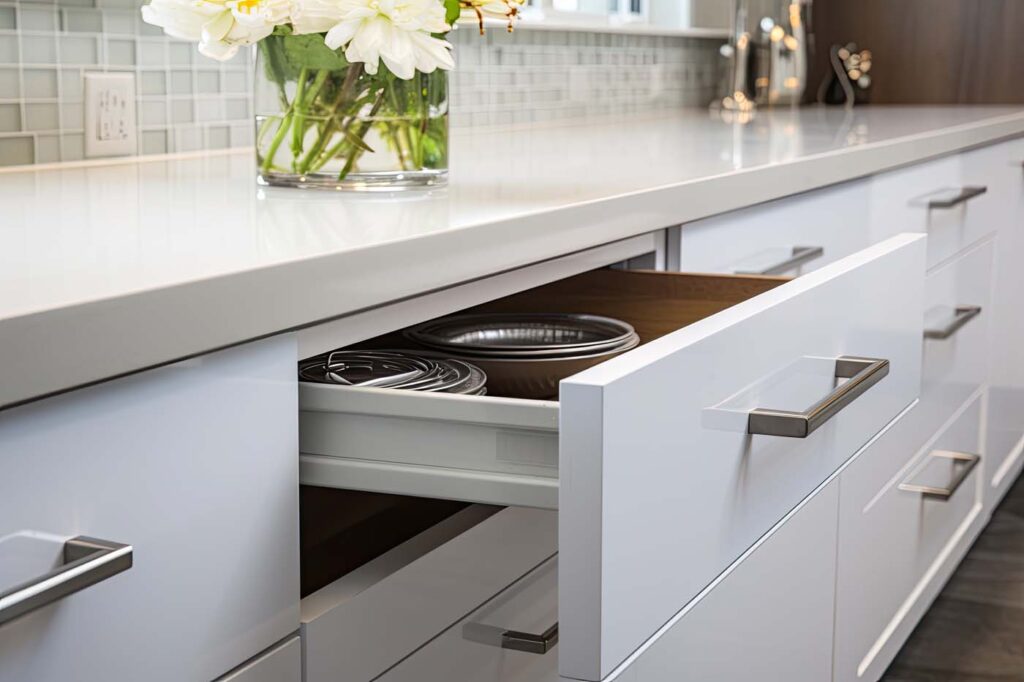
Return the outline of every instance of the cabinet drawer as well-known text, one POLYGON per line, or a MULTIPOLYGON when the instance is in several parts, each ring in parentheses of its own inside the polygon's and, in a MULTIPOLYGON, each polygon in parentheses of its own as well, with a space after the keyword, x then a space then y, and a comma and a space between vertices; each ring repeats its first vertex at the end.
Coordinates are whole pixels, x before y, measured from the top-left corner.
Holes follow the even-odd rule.
MULTIPOLYGON (((818 492, 727 571, 717 582, 670 621, 650 642, 613 672, 611 678, 623 682, 699 682, 756 679, 774 682, 819 682, 831 676, 834 580, 839 485, 835 481, 818 492)), ((557 559, 551 559, 381 677, 380 682, 559 682, 557 642, 544 652, 539 643, 557 620, 557 559), (507 640, 521 641, 523 636, 511 633, 527 633, 537 648, 532 651, 515 650, 507 640)))
POLYGON ((818 682, 831 679, 838 498, 838 481, 832 481, 799 508, 685 611, 676 616, 668 627, 627 665, 617 682, 727 682, 750 680, 769 682, 818 682))
POLYGON ((454 626, 381 677, 378 682, 517 682, 558 682, 557 611, 557 558, 553 557, 535 570, 507 588, 461 622, 454 626))
POLYGON ((785 284, 746 278, 604 271, 566 280, 497 302, 492 310, 535 309, 546 300, 552 312, 590 312, 630 320, 647 344, 561 382, 559 403, 479 397, 425 395, 327 386, 303 386, 300 430, 304 482, 337 487, 409 484, 408 494, 433 495, 439 480, 460 490, 465 499, 485 499, 496 492, 508 495, 510 477, 522 488, 558 490, 560 565, 575 579, 560 590, 561 674, 579 679, 601 679, 919 395, 925 240, 906 234, 785 284), (835 393, 867 391, 804 438, 759 434, 752 410, 800 411, 835 393), (845 355, 889 360, 889 373, 882 380, 866 362, 849 383, 835 378, 845 355), (517 457, 546 472, 511 475, 493 468, 517 457), (371 437, 357 433, 377 416, 395 423, 377 424, 371 437))
POLYGON ((922 376, 921 433, 931 434, 987 380, 992 312, 992 278, 994 251, 992 240, 986 240, 950 262, 929 273, 925 286, 924 354, 922 376))
POLYGON ((970 177, 964 177, 960 156, 956 155, 871 177, 870 202, 870 220, 874 233, 884 235, 910 231, 928 234, 927 264, 930 269, 995 230, 995 225, 985 219, 990 213, 990 207, 996 200, 984 184, 973 183, 970 177))
MULTIPOLYGON (((87 536, 130 546, 132 564, 122 570, 0 626, 0 681, 114 679, 160 682, 202 682, 216 678, 297 630, 298 550, 294 339, 280 337, 127 377, 0 413, 0 449, 4 472, 0 477, 0 592, 33 581, 80 555, 62 549, 68 536, 87 536), (12 557, 24 559, 17 572, 12 557)), ((0 598, 0 613, 28 591, 17 590, 0 598)), ((104 572, 78 566, 97 578, 104 572)), ((86 562, 105 558, 96 552, 86 562)))
POLYGON ((805 274, 869 246, 871 235, 865 228, 863 208, 867 203, 868 183, 859 181, 787 198, 681 226, 678 249, 679 269, 688 272, 697 272, 796 275, 805 274))
POLYGON ((301 645, 299 637, 292 637, 234 671, 220 678, 215 682, 302 682, 301 645))
POLYGON ((301 635, 304 641, 304 682, 369 682, 412 654, 507 587, 553 557, 557 551, 557 525, 555 512, 520 508, 497 509, 474 504, 302 600, 301 635))
POLYGON ((837 588, 836 681, 877 680, 965 553, 983 524, 981 445, 981 398, 980 394, 962 408, 947 427, 919 448, 920 433, 911 422, 899 421, 858 457, 841 475, 840 540, 837 588), (875 468, 894 460, 906 463, 879 488, 875 483, 875 468))

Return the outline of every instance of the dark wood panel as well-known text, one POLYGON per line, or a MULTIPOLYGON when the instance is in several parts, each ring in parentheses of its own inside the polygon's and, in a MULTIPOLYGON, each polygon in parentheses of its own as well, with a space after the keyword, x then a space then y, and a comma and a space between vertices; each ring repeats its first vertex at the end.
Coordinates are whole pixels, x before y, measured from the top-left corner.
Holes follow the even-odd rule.
POLYGON ((1024 0, 816 0, 814 6, 814 27, 817 50, 813 57, 809 91, 813 94, 827 70, 828 46, 852 41, 873 51, 873 81, 871 102, 882 104, 1024 103, 1024 0))

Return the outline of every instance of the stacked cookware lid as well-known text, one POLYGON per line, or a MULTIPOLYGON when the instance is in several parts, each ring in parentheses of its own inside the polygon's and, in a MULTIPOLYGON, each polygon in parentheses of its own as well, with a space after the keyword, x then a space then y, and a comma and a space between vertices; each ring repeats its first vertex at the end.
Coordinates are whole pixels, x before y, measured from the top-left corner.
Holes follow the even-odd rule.
POLYGON ((415 342, 447 353, 493 359, 577 358, 625 350, 638 345, 639 339, 633 327, 624 322, 610 318, 584 314, 530 313, 488 313, 462 315, 443 318, 420 325, 407 331, 406 335, 415 342))
POLYGON ((388 388, 432 392, 442 392, 473 395, 482 395, 486 393, 487 377, 481 369, 468 362, 435 354, 400 350, 337 350, 300 363, 299 374, 301 380, 313 382, 349 386, 388 388))
POLYGON ((486 313, 461 315, 435 320, 407 330, 404 334, 413 342, 476 364, 487 374, 490 393, 498 395, 537 399, 557 399, 559 381, 638 345, 640 339, 631 325, 611 318, 585 314, 519 313, 486 313))

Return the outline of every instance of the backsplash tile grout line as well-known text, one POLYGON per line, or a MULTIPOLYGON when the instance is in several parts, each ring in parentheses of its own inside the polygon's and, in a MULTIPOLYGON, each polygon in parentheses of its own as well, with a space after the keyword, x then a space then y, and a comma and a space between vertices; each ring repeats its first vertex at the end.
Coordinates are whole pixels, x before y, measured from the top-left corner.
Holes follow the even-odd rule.
MULTIPOLYGON (((172 39, 141 21, 137 1, 54 0, 49 2, 0 2, 0 9, 13 9, 14 29, 0 29, 0 82, 17 88, 17 93, 0 92, 0 111, 7 106, 9 115, 0 119, 0 166, 79 160, 84 156, 83 74, 90 71, 128 72, 135 75, 139 154, 144 155, 253 145, 252 52, 244 49, 232 60, 222 64, 199 55, 193 45, 172 39)), ((690 106, 704 106, 713 97, 720 71, 717 39, 522 30, 512 36, 492 29, 483 39, 469 26, 452 33, 458 67, 451 78, 452 129, 474 126, 493 127, 623 115, 690 106)))

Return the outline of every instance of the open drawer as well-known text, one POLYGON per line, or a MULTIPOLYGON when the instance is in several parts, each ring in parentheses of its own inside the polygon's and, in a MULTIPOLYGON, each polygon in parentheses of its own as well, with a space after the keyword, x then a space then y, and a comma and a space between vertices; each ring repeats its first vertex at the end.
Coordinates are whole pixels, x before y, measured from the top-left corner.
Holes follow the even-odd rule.
POLYGON ((762 278, 603 271, 570 278, 488 304, 487 309, 590 312, 625 319, 638 329, 644 345, 560 382, 559 402, 420 394, 303 384, 300 426, 303 483, 489 502, 558 506, 560 569, 559 605, 561 675, 584 680, 601 680, 917 396, 920 380, 925 239, 902 234, 793 281, 762 278))

